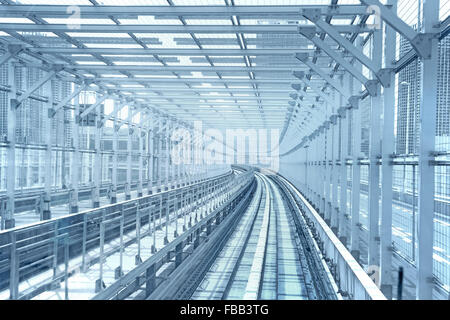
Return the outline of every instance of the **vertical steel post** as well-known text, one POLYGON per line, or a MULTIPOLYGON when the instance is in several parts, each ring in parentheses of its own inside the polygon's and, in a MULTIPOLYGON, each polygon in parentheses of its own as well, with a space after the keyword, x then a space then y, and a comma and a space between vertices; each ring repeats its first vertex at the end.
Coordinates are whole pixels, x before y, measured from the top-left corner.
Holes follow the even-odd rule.
MULTIPOLYGON (((393 296, 392 287, 393 283, 392 274, 392 224, 393 176, 393 170, 391 162, 391 156, 395 152, 394 129, 395 107, 395 73, 391 71, 390 78, 391 86, 384 88, 384 107, 382 147, 382 172, 381 195, 381 204, 382 208, 381 213, 380 242, 380 288, 385 296, 390 300, 393 296)), ((396 50, 396 31, 386 24, 385 27, 385 40, 384 49, 385 68, 392 68, 396 50)), ((388 0, 388 4, 392 5, 391 9, 395 14, 397 11, 397 0, 388 0)))
POLYGON ((13 231, 9 234, 11 235, 10 252, 10 279, 9 283, 10 287, 10 298, 13 300, 17 299, 19 294, 19 255, 17 249, 16 237, 16 233, 13 231))
POLYGON ((127 118, 128 124, 127 147, 127 166, 126 177, 127 179, 125 187, 125 200, 130 200, 131 198, 131 186, 132 164, 132 139, 134 131, 134 130, 131 125, 132 117, 131 119, 132 113, 132 109, 130 105, 128 105, 128 114, 127 118))
POLYGON ((96 125, 94 133, 95 135, 94 140, 95 138, 94 170, 93 175, 94 180, 94 184, 92 192, 92 207, 97 209, 100 205, 100 195, 101 177, 102 165, 101 138, 102 134, 103 122, 101 118, 101 109, 99 105, 96 111, 96 125))
MULTIPOLYGON (((79 138, 79 120, 76 116, 79 114, 80 108, 79 99, 79 95, 76 95, 74 99, 75 99, 75 111, 74 109, 75 118, 73 122, 72 132, 73 144, 72 162, 71 171, 72 193, 70 207, 70 213, 77 213, 79 208, 78 207, 78 199, 80 176, 80 153, 79 149, 80 145, 79 138)), ((77 90, 77 86, 75 86, 74 90, 77 90)))
POLYGON ((150 127, 148 133, 148 153, 149 157, 148 164, 148 193, 150 196, 153 192, 154 169, 154 153, 155 155, 154 146, 154 117, 153 110, 151 110, 150 117, 150 122, 149 120, 150 127))
POLYGON ((119 102, 116 100, 114 100, 113 113, 113 134, 112 147, 113 151, 112 160, 112 181, 110 199, 110 203, 113 204, 117 202, 117 184, 118 180, 117 176, 118 166, 118 135, 119 127, 117 119, 118 118, 119 102))
POLYGON ((7 202, 5 215, 4 228, 6 229, 15 227, 14 210, 15 212, 15 191, 16 169, 15 161, 16 159, 16 137, 17 115, 16 117, 17 110, 15 101, 17 97, 16 94, 15 69, 14 62, 10 61, 8 63, 8 84, 10 88, 10 92, 8 94, 8 119, 7 126, 8 150, 7 154, 8 162, 8 167, 7 182, 6 186, 7 190, 7 202))
MULTIPOLYGON (((422 60, 420 111, 420 124, 419 169, 418 176, 419 195, 418 212, 419 216, 418 223, 418 237, 417 268, 418 275, 417 288, 417 299, 432 299, 433 293, 433 267, 434 211, 435 171, 433 163, 433 153, 435 149, 437 103, 438 71, 438 40, 436 36, 431 41, 431 57, 424 57, 422 60)), ((431 0, 423 0, 423 32, 428 33, 438 32, 437 28, 439 25, 439 1, 431 0)))
MULTIPOLYGON (((138 163, 139 166, 138 177, 137 196, 142 198, 143 194, 143 167, 144 147, 144 141, 145 133, 141 128, 139 129, 138 130, 139 147, 138 156, 139 156, 138 163)), ((142 122, 141 120, 141 124, 142 126, 142 122)))
MULTIPOLYGON (((359 161, 361 150, 361 111, 359 107, 359 97, 353 96, 354 101, 352 111, 352 134, 353 138, 352 159, 352 201, 351 224, 351 252, 357 261, 359 261, 360 253, 360 221, 359 217, 360 213, 360 206, 361 186, 360 182, 361 176, 361 170, 359 161)), ((350 77, 350 85, 353 95, 360 90, 354 85, 354 79, 350 77)), ((362 70, 362 66, 360 62, 355 62, 355 65, 358 70, 362 70)), ((356 41, 359 48, 363 41, 360 36, 356 41)))
POLYGON ((348 113, 347 109, 345 109, 341 118, 341 148, 340 161, 341 165, 340 170, 340 199, 339 222, 339 234, 341 242, 345 245, 347 245, 347 236, 346 232, 347 228, 347 167, 346 162, 348 146, 348 113))
MULTIPOLYGON (((45 140, 46 150, 45 175, 44 196, 44 200, 41 220, 46 220, 51 219, 51 188, 53 183, 52 166, 52 132, 53 134, 52 125, 52 118, 48 114, 44 116, 45 130, 45 140)), ((53 108, 53 81, 49 80, 43 85, 44 91, 48 97, 47 107, 46 109, 48 110, 53 108)))
MULTIPOLYGON (((380 256, 379 247, 380 242, 379 235, 379 203, 380 189, 379 185, 380 181, 380 169, 378 163, 379 158, 381 154, 380 125, 380 117, 382 104, 381 101, 381 85, 377 84, 376 96, 371 96, 371 110, 369 163, 368 199, 369 203, 369 217, 368 260, 368 267, 380 266, 379 260, 380 256)), ((381 68, 382 56, 382 34, 381 29, 376 29, 373 34, 373 39, 372 58, 379 70, 381 68)), ((375 79, 374 73, 371 78, 375 79)))

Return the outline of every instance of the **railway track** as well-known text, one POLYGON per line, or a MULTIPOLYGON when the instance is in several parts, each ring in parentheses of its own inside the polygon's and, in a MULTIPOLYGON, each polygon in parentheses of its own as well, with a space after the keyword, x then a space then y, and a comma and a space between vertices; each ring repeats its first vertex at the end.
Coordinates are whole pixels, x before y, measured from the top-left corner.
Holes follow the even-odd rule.
POLYGON ((280 299, 295 299, 299 300, 316 299, 337 299, 336 295, 324 263, 319 255, 313 252, 312 243, 313 239, 307 234, 305 221, 300 217, 301 213, 297 204, 287 188, 278 180, 260 173, 256 173, 256 189, 247 207, 228 226, 221 224, 225 231, 219 231, 208 241, 209 248, 199 249, 199 255, 204 259, 192 260, 179 267, 177 275, 158 288, 148 299, 231 299, 235 300, 280 299))

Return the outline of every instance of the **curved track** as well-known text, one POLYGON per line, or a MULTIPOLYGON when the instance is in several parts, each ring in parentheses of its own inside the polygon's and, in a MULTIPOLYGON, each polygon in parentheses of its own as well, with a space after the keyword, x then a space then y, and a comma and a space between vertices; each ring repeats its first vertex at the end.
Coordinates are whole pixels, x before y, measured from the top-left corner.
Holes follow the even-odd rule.
POLYGON ((252 200, 232 226, 226 238, 220 237, 220 242, 215 247, 214 258, 210 256, 208 262, 198 262, 194 269, 191 264, 185 266, 189 271, 186 278, 177 279, 185 283, 193 283, 191 274, 195 274, 196 285, 186 290, 168 293, 167 289, 175 287, 168 283, 160 289, 164 294, 154 293, 149 299, 161 298, 166 299, 231 299, 235 300, 280 299, 294 299, 298 300, 317 299, 336 299, 334 292, 319 257, 311 254, 309 239, 305 235, 304 226, 298 225, 302 220, 297 216, 302 214, 289 197, 289 193, 276 178, 257 173, 256 178, 257 185, 252 200))

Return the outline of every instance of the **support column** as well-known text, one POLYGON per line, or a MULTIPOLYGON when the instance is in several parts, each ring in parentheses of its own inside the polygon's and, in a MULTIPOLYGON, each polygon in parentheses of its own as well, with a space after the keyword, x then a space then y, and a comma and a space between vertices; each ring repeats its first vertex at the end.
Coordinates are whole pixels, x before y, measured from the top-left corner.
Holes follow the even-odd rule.
POLYGON ((340 199, 339 222, 339 237, 341 242, 346 246, 347 244, 347 236, 346 232, 347 228, 347 170, 346 161, 348 146, 348 120, 347 109, 342 110, 341 123, 341 148, 340 161, 341 165, 340 170, 340 199))
POLYGON ((158 120, 158 130, 157 139, 158 143, 157 150, 157 173, 158 189, 157 187, 158 192, 162 190, 163 189, 162 184, 162 144, 163 140, 162 136, 162 127, 163 123, 161 118, 159 115, 158 120))
MULTIPOLYGON (((72 164, 71 169, 71 177, 72 191, 70 207, 70 213, 77 213, 79 209, 78 204, 79 182, 80 157, 79 146, 79 123, 76 117, 73 122, 72 132, 73 142, 72 164)), ((79 102, 79 97, 77 94, 75 97, 75 107, 74 114, 77 115, 79 114, 80 105, 79 102)), ((77 90, 76 86, 74 89, 77 90)))
POLYGON ((94 167, 93 177, 94 182, 94 186, 92 192, 92 207, 97 209, 100 205, 100 192, 101 180, 102 162, 101 141, 103 122, 101 119, 100 111, 100 107, 99 105, 95 111, 96 113, 95 143, 94 167))
POLYGON ((8 142, 9 142, 7 155, 8 159, 7 190, 7 205, 4 220, 2 216, 2 229, 6 229, 15 227, 14 211, 15 209, 15 190, 16 168, 15 161, 16 155, 15 151, 16 139, 16 120, 17 122, 16 111, 17 111, 15 102, 16 96, 15 71, 14 62, 10 61, 8 63, 8 83, 11 91, 8 94, 8 113, 7 132, 8 142))
POLYGON ((338 187, 337 189, 338 182, 338 178, 339 172, 337 164, 338 157, 339 135, 339 124, 337 116, 332 116, 333 120, 332 121, 332 154, 331 158, 332 164, 332 192, 331 215, 331 219, 330 223, 332 231, 337 235, 338 233, 338 222, 339 224, 338 217, 339 213, 338 204, 338 187))
POLYGON ((143 194, 143 186, 142 182, 143 178, 143 167, 144 147, 143 145, 145 140, 144 137, 146 137, 145 133, 142 129, 138 129, 139 145, 139 178, 137 190, 137 196, 142 198, 143 194))
POLYGON ((165 181, 164 185, 164 190, 168 190, 170 188, 169 183, 169 162, 170 158, 169 151, 169 140, 168 131, 169 133, 170 120, 166 118, 166 123, 163 138, 165 142, 165 150, 164 154, 165 162, 164 181, 165 181))
POLYGON ((326 207, 327 202, 326 198, 327 192, 327 176, 328 172, 327 155, 327 149, 328 147, 326 143, 327 128, 324 125, 321 130, 319 135, 320 139, 315 139, 315 155, 316 176, 316 184, 318 184, 318 206, 320 214, 323 218, 325 217, 326 207))
POLYGON ((326 191, 325 198, 325 206, 324 210, 325 214, 325 221, 329 226, 331 221, 332 207, 331 200, 332 202, 331 196, 332 174, 332 167, 330 163, 332 156, 332 125, 329 121, 327 124, 327 128, 326 135, 327 133, 326 142, 326 155, 325 159, 326 165, 326 172, 327 170, 325 186, 326 191))
POLYGON ((118 158, 118 135, 119 127, 117 121, 117 115, 119 107, 118 104, 120 103, 114 99, 114 105, 113 116, 114 114, 113 123, 113 136, 112 147, 113 151, 112 166, 112 182, 110 196, 110 203, 113 204, 117 202, 117 180, 118 158))
MULTIPOLYGON (((392 287, 393 283, 392 274, 392 223, 393 177, 393 172, 391 155, 395 152, 394 130, 395 108, 395 73, 391 71, 390 78, 391 87, 384 88, 384 108, 382 148, 382 170, 381 199, 382 207, 381 214, 380 243, 380 288, 383 293, 388 299, 392 299, 392 287)), ((393 61, 395 61, 396 43, 396 33, 390 26, 385 25, 385 68, 392 68, 393 61)), ((388 4, 392 5, 391 9, 396 15, 397 9, 397 0, 389 0, 388 4)))
MULTIPOLYGON (((352 155, 352 192, 351 190, 352 200, 351 225, 351 252, 357 261, 359 261, 360 255, 360 221, 359 217, 360 213, 360 191, 361 170, 359 162, 359 159, 361 151, 361 111, 359 107, 359 97, 355 96, 352 96, 353 103, 352 104, 352 134, 353 138, 352 155)), ((353 76, 350 80, 350 87, 353 95, 358 91, 354 83, 354 79, 353 76)), ((362 68, 360 63, 354 63, 360 71, 362 68)), ((357 41, 358 45, 362 44, 362 40, 360 37, 357 41)))
MULTIPOLYGON (((432 299, 433 289, 433 272, 434 206, 435 172, 433 162, 433 154, 435 146, 437 104, 438 70, 438 40, 435 36, 431 42, 431 58, 427 59, 422 59, 422 63, 420 111, 420 129, 419 134, 420 138, 419 155, 419 193, 418 214, 419 212, 418 229, 418 234, 417 269, 418 273, 417 290, 417 299, 432 299)), ((425 33, 429 33, 438 32, 434 27, 439 25, 439 1, 431 0, 423 0, 423 28, 425 33)))
POLYGON ((52 117, 50 117, 50 112, 53 108, 53 81, 49 80, 44 85, 44 92, 48 97, 48 101, 46 104, 46 109, 48 110, 48 114, 44 118, 45 137, 46 151, 45 174, 45 183, 44 188, 43 207, 41 220, 46 220, 51 219, 51 189, 53 177, 51 168, 52 168, 52 153, 52 117))
POLYGON ((130 200, 131 198, 131 185, 132 163, 132 139, 133 131, 134 131, 130 124, 131 124, 131 121, 132 109, 130 105, 128 105, 128 114, 127 118, 128 122, 127 148, 127 171, 126 176, 127 180, 125 186, 125 200, 130 200))
MULTIPOLYGON (((379 185, 380 181, 380 169, 378 165, 378 161, 381 155, 380 124, 380 117, 382 104, 381 101, 381 85, 377 83, 376 96, 371 96, 371 113, 370 136, 369 164, 368 197, 369 219, 368 258, 368 268, 379 267, 379 259, 380 255, 379 248, 380 241, 379 234, 379 203, 380 189, 379 185)), ((372 59, 376 66, 381 70, 382 48, 382 34, 381 29, 373 31, 373 44, 372 59)), ((372 78, 375 79, 375 74, 372 74, 372 78)))
POLYGON ((154 123, 153 112, 152 114, 151 112, 149 124, 150 122, 150 127, 148 131, 148 179, 147 192, 150 196, 153 192, 153 188, 154 170, 154 123))

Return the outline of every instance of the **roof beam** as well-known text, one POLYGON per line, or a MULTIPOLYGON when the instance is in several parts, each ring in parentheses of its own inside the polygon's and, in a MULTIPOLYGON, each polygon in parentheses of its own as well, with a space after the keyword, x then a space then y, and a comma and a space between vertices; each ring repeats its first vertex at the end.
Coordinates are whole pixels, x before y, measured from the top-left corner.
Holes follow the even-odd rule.
POLYGON ((14 44, 9 44, 4 55, 0 57, 0 66, 1 66, 12 58, 19 54, 23 49, 23 47, 22 45, 14 44))
POLYGON ((100 72, 122 71, 139 72, 139 74, 147 72, 152 72, 152 74, 158 73, 169 72, 237 72, 241 73, 246 72, 292 72, 293 65, 288 67, 284 66, 257 66, 253 67, 227 66, 156 66, 139 65, 137 62, 136 65, 117 65, 113 66, 99 65, 67 65, 67 67, 72 69, 92 71, 100 72))
POLYGON ((350 97, 347 90, 346 90, 341 86, 337 80, 332 78, 321 68, 320 67, 309 60, 309 55, 304 53, 297 53, 296 56, 297 59, 302 62, 318 75, 325 81, 338 91, 344 98, 348 100, 350 97))
POLYGON ((153 55, 176 56, 238 56, 249 55, 247 56, 266 55, 268 56, 273 55, 287 55, 291 56, 298 52, 314 52, 311 49, 299 48, 267 49, 209 49, 165 48, 153 48, 149 49, 139 48, 78 48, 56 47, 48 47, 42 48, 28 47, 27 49, 33 52, 60 54, 92 54, 115 55, 144 55, 149 56, 153 55))
POLYGON ((331 105, 333 105, 333 101, 329 98, 328 94, 326 94, 316 86, 311 83, 311 81, 306 78, 304 72, 302 71, 294 71, 293 74, 296 77, 301 80, 304 84, 312 89, 317 94, 327 103, 331 105))
POLYGON ((316 10, 303 10, 303 16, 312 22, 322 30, 330 37, 349 52, 353 56, 370 70, 373 72, 380 82, 384 87, 390 87, 390 72, 393 70, 383 69, 379 69, 374 61, 368 57, 351 42, 346 38, 341 35, 337 30, 335 26, 330 25, 320 18, 320 12, 316 10))
MULTIPOLYGON (((7 32, 15 31, 18 32, 42 32, 85 33, 207 33, 211 34, 226 33, 240 33, 263 34, 297 34, 297 25, 155 25, 131 25, 91 24, 82 24, 78 29, 72 29, 70 25, 66 24, 47 24, 7 23, 1 23, 0 30, 7 32)), ((349 25, 340 25, 335 27, 342 33, 365 33, 371 30, 364 27, 349 25)))
POLYGON ((82 112, 81 113, 79 117, 80 117, 80 119, 84 117, 92 111, 93 111, 104 101, 111 96, 109 95, 111 94, 106 94, 99 99, 92 105, 90 106, 82 112))
MULTIPOLYGON (((252 83, 271 84, 289 84, 291 81, 288 79, 228 79, 230 78, 225 79, 195 78, 136 78, 114 77, 99 77, 94 80, 99 81, 121 83, 138 82, 145 83, 160 83, 158 84, 167 83, 179 83, 183 84, 186 83, 199 84, 204 83, 227 84, 242 84, 247 85, 252 83)), ((214 87, 210 87, 210 91, 214 91, 214 87)), ((193 87, 192 90, 196 90, 193 87)), ((165 89, 160 89, 163 91, 165 89)), ((234 89, 229 89, 232 91, 234 89)), ((122 91, 126 91, 125 89, 122 91)))
MULTIPOLYGON (((321 10, 321 14, 336 16, 361 15, 366 13, 366 8, 362 5, 341 5, 338 7, 331 7, 327 5, 307 5, 297 6, 293 5, 279 6, 275 5, 259 6, 153 6, 111 6, 103 5, 99 6, 83 5, 77 5, 82 13, 83 17, 107 17, 111 15, 117 18, 134 18, 138 16, 179 17, 179 16, 224 17, 239 16, 243 15, 258 18, 262 17, 281 16, 298 16, 298 12, 302 9, 306 8, 317 9, 321 10)), ((0 6, 0 16, 5 17, 20 17, 31 12, 35 15, 43 17, 68 17, 71 15, 67 10, 67 5, 22 5, 12 4, 7 6, 0 6)))
POLYGON ((53 65, 53 70, 49 71, 46 75, 39 80, 24 93, 21 95, 19 99, 15 99, 14 104, 16 109, 17 108, 27 99, 27 98, 31 96, 31 94, 37 90, 43 85, 54 77, 57 73, 63 69, 61 65, 55 65, 54 67, 53 65))
POLYGON ((57 105, 53 110, 51 115, 54 116, 58 110, 62 108, 73 99, 76 97, 78 97, 81 92, 89 87, 90 83, 88 82, 87 82, 72 92, 72 94, 71 94, 65 98, 60 102, 57 105))
POLYGON ((337 52, 322 40, 316 36, 316 30, 315 26, 300 26, 298 29, 300 34, 301 34, 315 44, 319 48, 323 50, 328 56, 337 62, 355 78, 363 84, 371 95, 375 96, 377 92, 377 80, 369 80, 349 62, 343 58, 339 52, 337 52))
POLYGON ((436 34, 432 33, 417 33, 414 29, 401 19, 391 10, 386 6, 382 4, 379 0, 359 0, 364 4, 368 6, 367 11, 371 11, 377 14, 378 18, 380 18, 386 22, 390 26, 409 41, 419 56, 424 59, 430 59, 432 54, 431 49, 431 42, 434 36, 438 34, 439 30, 439 26, 435 26, 436 34))

